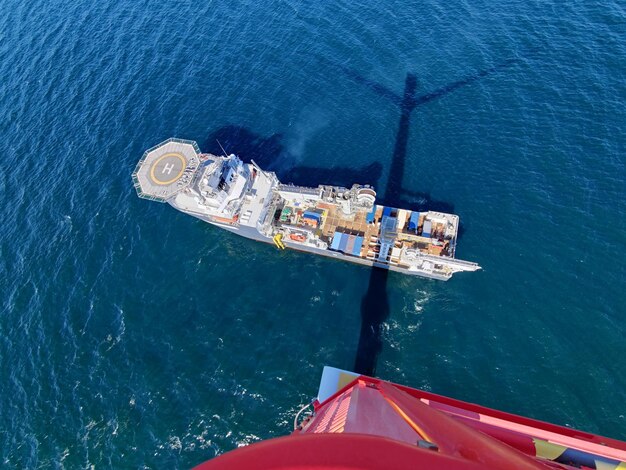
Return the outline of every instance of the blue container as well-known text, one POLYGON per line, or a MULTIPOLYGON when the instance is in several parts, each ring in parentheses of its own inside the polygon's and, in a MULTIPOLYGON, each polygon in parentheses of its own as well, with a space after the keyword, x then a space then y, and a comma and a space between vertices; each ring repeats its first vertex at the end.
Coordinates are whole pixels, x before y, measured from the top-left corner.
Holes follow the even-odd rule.
POLYGON ((416 232, 418 227, 420 213, 418 212, 412 212, 410 218, 409 222, 408 229, 416 232))
POLYGON ((352 253, 355 256, 359 256, 363 244, 363 240, 364 240, 362 236, 357 236, 355 241, 354 246, 352 253))
POLYGON ((321 219, 321 215, 315 212, 306 211, 303 213, 303 217, 306 218, 312 219, 317 221, 318 225, 320 223, 321 219))
POLYGON ((341 241, 341 233, 340 233, 336 231, 333 236, 333 238, 330 249, 333 250, 339 250, 339 246, 341 241))
POLYGON ((348 234, 341 234, 341 240, 339 246, 339 251, 345 252, 346 246, 348 242, 349 236, 348 234))

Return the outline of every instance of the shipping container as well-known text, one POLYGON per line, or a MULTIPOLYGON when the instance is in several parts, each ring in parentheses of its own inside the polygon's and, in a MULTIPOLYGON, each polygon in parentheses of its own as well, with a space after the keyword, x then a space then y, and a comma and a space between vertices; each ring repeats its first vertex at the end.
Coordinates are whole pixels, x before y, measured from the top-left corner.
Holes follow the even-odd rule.
POLYGON ((403 209, 399 209, 397 214, 397 218, 398 222, 397 224, 398 228, 402 230, 405 228, 407 216, 408 216, 408 211, 403 209))
POLYGON ((423 226, 422 236, 425 237, 430 237, 431 235, 432 224, 431 221, 427 220, 425 220, 423 226))
POLYGON ((416 211, 415 211, 411 213, 410 219, 408 227, 409 230, 417 232, 418 227, 419 223, 419 219, 420 213, 416 211))
POLYGON ((306 211, 303 213, 303 217, 315 220, 319 224, 321 220, 321 215, 318 213, 310 211, 306 211))
POLYGON ((339 247, 341 239, 341 235, 340 233, 336 231, 333 236, 333 238, 330 249, 335 250, 339 250, 339 247))
POLYGON ((354 249, 354 245, 356 238, 356 236, 354 235, 349 235, 348 237, 348 241, 345 248, 344 253, 349 254, 351 254, 353 249, 354 249))
POLYGON ((349 236, 346 234, 341 234, 341 239, 339 247, 339 251, 345 252, 345 251, 349 236))
POLYGON ((355 242, 352 254, 356 256, 360 256, 360 254, 364 240, 362 236, 357 236, 355 242))

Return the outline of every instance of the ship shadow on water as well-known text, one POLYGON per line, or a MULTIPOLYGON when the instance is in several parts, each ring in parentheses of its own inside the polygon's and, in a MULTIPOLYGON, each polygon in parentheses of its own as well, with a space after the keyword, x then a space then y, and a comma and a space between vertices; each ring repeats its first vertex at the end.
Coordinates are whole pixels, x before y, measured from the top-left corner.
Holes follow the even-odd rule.
MULTIPOLYGON (((220 143, 228 153, 233 152, 246 161, 253 160, 262 168, 276 173, 281 182, 314 187, 320 184, 326 184, 350 187, 353 183, 368 184, 377 189, 384 168, 382 163, 375 162, 357 168, 337 166, 324 168, 299 165, 294 157, 289 154, 282 143, 283 135, 278 133, 265 138, 245 127, 234 125, 226 125, 212 132, 201 147, 204 151, 218 155, 223 153, 220 143)), ((450 213, 454 213, 454 205, 448 202, 435 199, 428 193, 403 189, 401 194, 378 194, 376 203, 418 211, 431 210, 450 213)), ((403 167, 393 171, 393 178, 398 178, 404 171, 403 167)), ((459 238, 464 228, 459 226, 459 238)))
POLYGON ((213 154, 222 154, 220 143, 228 153, 233 152, 246 161, 253 160, 262 168, 276 173, 281 182, 298 185, 315 187, 321 184, 326 184, 342 186, 349 185, 355 182, 376 186, 381 176, 383 168, 382 163, 376 162, 358 168, 335 166, 328 168, 322 168, 298 165, 296 159, 287 151, 282 143, 284 137, 278 133, 268 137, 263 137, 244 127, 233 125, 228 125, 218 129, 210 135, 202 148, 213 154))
MULTIPOLYGON (((321 168, 298 165, 296 159, 288 153, 283 144, 283 136, 278 133, 265 138, 245 127, 227 124, 209 135, 202 148, 211 153, 222 154, 221 145, 228 153, 235 152, 245 160, 253 160, 262 168, 275 172, 282 182, 314 187, 320 184, 327 184, 350 187, 353 183, 370 184, 377 188, 383 169, 383 163, 377 162, 358 168, 336 166, 328 168, 321 168)), ((397 105, 400 111, 400 119, 384 194, 378 194, 377 202, 383 205, 421 211, 429 210, 454 213, 454 205, 450 202, 433 199, 429 193, 405 189, 402 184, 406 161, 411 115, 417 107, 444 96, 460 88, 516 63, 517 59, 509 59, 497 65, 473 74, 426 94, 416 96, 417 78, 412 72, 406 75, 403 94, 399 95, 380 84, 366 78, 344 65, 328 62, 328 66, 340 69, 350 79, 397 105)), ((378 358, 383 348, 382 328, 390 313, 387 285, 389 270, 375 268, 370 270, 369 284, 360 304, 361 326, 353 371, 364 375, 375 376, 378 358)), ((458 229, 458 239, 462 237, 464 229, 461 223, 458 229)))

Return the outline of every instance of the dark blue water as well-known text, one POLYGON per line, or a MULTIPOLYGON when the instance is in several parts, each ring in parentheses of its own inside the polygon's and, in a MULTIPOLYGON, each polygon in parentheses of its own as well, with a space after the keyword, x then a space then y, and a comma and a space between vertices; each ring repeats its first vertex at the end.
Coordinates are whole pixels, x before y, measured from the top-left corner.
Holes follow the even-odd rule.
POLYGON ((84 2, 3 0, 0 20, 0 134, 2 141, 0 260, 0 465, 7 468, 184 468, 256 440, 290 433, 294 411, 314 396, 323 364, 353 369, 361 332, 362 301, 371 279, 369 269, 303 254, 287 253, 225 233, 168 207, 136 198, 130 175, 143 150, 171 136, 197 140, 203 149, 215 149, 215 137, 244 158, 255 158, 292 179, 323 176, 332 183, 375 183, 382 194, 453 210, 461 216, 463 231, 457 255, 482 264, 483 272, 459 275, 447 284, 390 273, 384 286, 389 313, 380 320, 380 355, 369 358, 379 377, 500 409, 626 439, 626 108, 626 10, 621 2, 458 1, 446 2, 248 2, 84 2), (399 139, 405 141, 402 175, 389 175, 399 139), (403 109, 402 96, 413 75, 416 99, 403 109))

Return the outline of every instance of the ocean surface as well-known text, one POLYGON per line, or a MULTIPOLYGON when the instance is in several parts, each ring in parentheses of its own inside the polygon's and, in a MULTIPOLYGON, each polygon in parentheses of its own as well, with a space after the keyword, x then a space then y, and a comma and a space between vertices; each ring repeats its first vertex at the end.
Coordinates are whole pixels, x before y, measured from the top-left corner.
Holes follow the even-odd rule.
POLYGON ((626 440, 626 9, 623 2, 491 1, 358 2, 346 1, 45 1, 1 0, 0 31, 0 295, 0 466, 8 468, 187 468, 236 447, 291 432, 294 413, 315 396, 323 365, 354 370, 358 357, 379 377, 448 396, 626 440), (390 200, 455 211, 463 222, 457 257, 481 263, 483 270, 440 282, 391 273, 381 281, 368 268, 274 248, 234 236, 160 204, 137 198, 130 175, 144 150, 171 136, 196 140, 203 150, 215 151, 217 143, 298 183, 372 184, 390 200), (360 349, 365 307, 378 304, 387 309, 371 328, 374 347, 360 349), (401 174, 390 174, 393 157, 402 158, 401 174))

